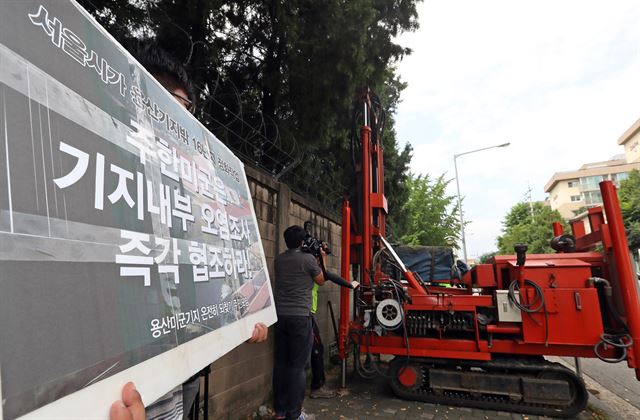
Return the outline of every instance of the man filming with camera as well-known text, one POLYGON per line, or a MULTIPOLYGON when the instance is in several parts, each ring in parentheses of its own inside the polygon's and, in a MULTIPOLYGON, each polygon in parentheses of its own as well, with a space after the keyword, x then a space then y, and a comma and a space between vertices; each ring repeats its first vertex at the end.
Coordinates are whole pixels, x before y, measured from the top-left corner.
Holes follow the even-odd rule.
POLYGON ((323 285, 326 279, 340 284, 337 280, 345 283, 345 287, 355 288, 358 284, 354 281, 350 284, 336 275, 325 270, 327 245, 310 235, 310 226, 306 224, 306 230, 297 225, 288 227, 283 235, 288 249, 277 256, 274 263, 275 279, 275 290, 274 294, 278 321, 275 325, 275 342, 273 384, 274 408, 277 419, 314 419, 315 417, 302 411, 302 405, 305 393, 305 366, 310 359, 313 343, 312 292, 315 285, 323 285))
MULTIPOLYGON (((276 413, 276 419, 314 419, 315 417, 302 411, 302 405, 305 393, 305 366, 310 357, 312 345, 311 292, 314 284, 323 285, 325 281, 323 271, 314 256, 310 253, 301 251, 307 233, 302 227, 294 225, 287 228, 283 235, 288 249, 277 256, 274 263, 275 279, 275 302, 278 321, 275 325, 275 338, 273 384, 274 409, 276 413)), ((320 257, 323 263, 327 255, 320 249, 320 257)))

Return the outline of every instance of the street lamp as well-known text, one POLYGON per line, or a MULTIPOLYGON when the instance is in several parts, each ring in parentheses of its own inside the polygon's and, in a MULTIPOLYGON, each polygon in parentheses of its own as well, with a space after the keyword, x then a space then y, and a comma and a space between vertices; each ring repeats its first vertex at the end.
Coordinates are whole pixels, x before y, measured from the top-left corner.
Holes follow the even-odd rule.
POLYGON ((456 181, 457 191, 459 214, 461 229, 461 234, 462 244, 463 250, 464 262, 467 263, 467 258, 466 241, 465 234, 463 213, 462 208, 459 181, 457 166, 457 158, 461 156, 482 151, 494 148, 508 147, 511 144, 508 142, 502 144, 486 147, 465 152, 457 154, 454 154, 454 164, 456 181))

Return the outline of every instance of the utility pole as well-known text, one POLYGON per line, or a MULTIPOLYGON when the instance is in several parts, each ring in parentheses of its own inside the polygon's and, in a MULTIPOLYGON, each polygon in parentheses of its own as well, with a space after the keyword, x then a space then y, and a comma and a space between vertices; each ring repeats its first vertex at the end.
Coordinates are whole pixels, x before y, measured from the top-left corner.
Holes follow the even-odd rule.
POLYGON ((528 183, 528 187, 525 193, 525 198, 528 202, 529 204, 532 222, 532 224, 535 223, 535 219, 534 212, 532 197, 532 191, 529 181, 528 183))

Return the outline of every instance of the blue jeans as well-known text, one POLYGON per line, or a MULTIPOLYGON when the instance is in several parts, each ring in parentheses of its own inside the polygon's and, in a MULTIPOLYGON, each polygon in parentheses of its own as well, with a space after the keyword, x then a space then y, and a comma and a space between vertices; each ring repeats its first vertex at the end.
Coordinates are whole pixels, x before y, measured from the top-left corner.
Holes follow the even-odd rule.
POLYGON ((305 367, 310 358, 312 345, 312 323, 311 316, 279 316, 275 328, 275 341, 273 382, 274 410, 278 416, 284 416, 288 419, 296 419, 300 416, 305 393, 306 383, 305 367))

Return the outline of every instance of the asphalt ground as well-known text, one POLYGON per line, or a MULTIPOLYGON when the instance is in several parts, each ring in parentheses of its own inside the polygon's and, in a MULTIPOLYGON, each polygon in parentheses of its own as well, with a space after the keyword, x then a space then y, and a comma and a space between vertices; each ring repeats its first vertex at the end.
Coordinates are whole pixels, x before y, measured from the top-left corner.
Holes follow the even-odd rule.
MULTIPOLYGON (((640 384, 635 378, 633 371, 628 368, 626 363, 610 364, 594 359, 581 359, 582 373, 587 389, 591 395, 590 404, 602 409, 612 419, 640 419, 640 384)), ((574 358, 549 357, 550 360, 561 363, 570 369, 574 369, 574 358)))
MULTIPOLYGON (((604 362, 598 359, 586 359, 582 358, 580 363, 583 373, 596 380, 602 386, 632 405, 640 411, 640 382, 636 379, 634 370, 630 369, 625 362, 612 364, 604 362)), ((572 367, 575 365, 574 358, 563 357, 562 359, 572 367)))
MULTIPOLYGON (((375 418, 422 419, 523 419, 531 420, 548 419, 551 417, 537 416, 510 412, 451 406, 404 400, 396 397, 383 377, 367 380, 354 373, 352 366, 348 369, 347 388, 341 391, 339 381, 340 368, 328 362, 327 387, 338 391, 338 396, 331 399, 312 399, 307 396, 304 402, 304 410, 315 415, 318 420, 331 419, 353 420, 375 418)), ((640 382, 636 381, 633 372, 626 367, 626 363, 612 365, 592 359, 582 359, 583 378, 590 395, 587 409, 574 418, 580 420, 595 419, 599 420, 640 419, 640 382)), ((269 403, 262 406, 249 418, 265 420, 275 418, 269 403)), ((549 357, 551 361, 561 363, 573 370, 573 358, 549 357)))

